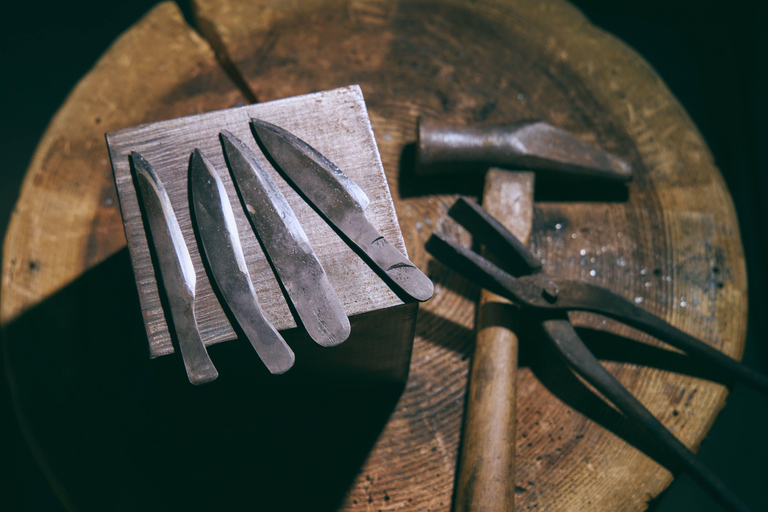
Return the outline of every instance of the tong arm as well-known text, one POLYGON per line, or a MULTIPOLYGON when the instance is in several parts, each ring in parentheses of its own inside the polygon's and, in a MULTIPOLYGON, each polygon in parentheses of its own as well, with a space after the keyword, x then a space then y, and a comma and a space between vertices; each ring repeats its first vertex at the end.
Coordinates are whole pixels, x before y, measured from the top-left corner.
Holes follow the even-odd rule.
POLYGON ((426 249, 441 262, 480 286, 525 307, 544 312, 549 315, 571 311, 582 311, 596 313, 609 317, 645 332, 674 347, 717 366, 733 378, 768 395, 768 377, 755 371, 724 354, 715 348, 676 328, 660 318, 634 304, 625 298, 607 289, 584 282, 551 277, 545 274, 536 274, 515 278, 486 259, 461 245, 456 240, 434 232, 426 244, 426 249))
POLYGON ((499 222, 478 205, 463 198, 459 198, 449 210, 448 215, 472 233, 473 242, 482 244, 509 267, 513 275, 521 275, 534 273, 541 269, 541 261, 533 255, 527 247, 521 242, 499 222))
POLYGON ((558 317, 546 319, 542 322, 542 328, 568 366, 598 390, 626 416, 635 422, 681 464, 687 473, 714 497, 716 501, 726 509, 731 511, 748 512, 747 507, 711 472, 702 464, 686 446, 682 443, 632 395, 612 374, 605 369, 583 343, 565 314, 558 317))
POLYGON ((536 283, 525 283, 520 279, 516 279, 485 258, 461 245, 456 240, 439 233, 433 233, 425 245, 426 250, 442 263, 479 286, 519 304, 527 304, 523 297, 535 295, 537 290, 528 288, 536 283))
MULTIPOLYGON (((574 311, 585 311, 604 315, 647 333, 674 347, 717 366, 733 378, 751 387, 768 395, 768 376, 757 372, 726 355, 712 346, 678 329, 657 316, 636 305, 625 298, 607 289, 582 282, 553 279, 561 290, 549 305, 539 298, 526 302, 531 306, 548 309, 574 311)), ((540 283, 547 276, 537 275, 529 277, 540 283)), ((528 280, 527 276, 518 280, 528 280)), ((532 285, 525 288, 534 288, 532 285)))

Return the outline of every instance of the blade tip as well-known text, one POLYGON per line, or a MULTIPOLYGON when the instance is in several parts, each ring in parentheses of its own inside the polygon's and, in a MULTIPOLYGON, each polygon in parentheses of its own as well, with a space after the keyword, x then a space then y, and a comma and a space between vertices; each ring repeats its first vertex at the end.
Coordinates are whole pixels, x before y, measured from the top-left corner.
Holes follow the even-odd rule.
POLYGON ((144 157, 139 153, 136 151, 131 151, 129 155, 129 159, 133 162, 134 166, 135 166, 139 165, 144 166, 148 165, 148 163, 144 157))
POLYGON ((266 127, 270 126, 270 124, 260 119, 256 118, 251 118, 250 123, 254 126, 262 127, 266 128, 266 127))
POLYGON ((252 129, 259 138, 261 138, 261 134, 265 132, 269 132, 275 134, 279 134, 283 133, 282 129, 275 125, 266 121, 256 118, 251 118, 250 124, 252 129))
POLYGON ((232 133, 227 130, 224 130, 220 131, 219 136, 220 140, 223 140, 230 141, 235 137, 232 133))
POLYGON ((224 149, 226 155, 231 151, 236 150, 239 140, 232 133, 227 130, 222 130, 219 134, 220 141, 224 149))
POLYGON ((134 172, 137 177, 142 177, 147 180, 158 183, 159 179, 150 163, 139 153, 135 151, 131 151, 129 158, 134 172))
POLYGON ((201 152, 198 148, 194 148, 190 158, 190 174, 193 175, 195 174, 195 169, 200 167, 207 168, 206 160, 201 152))

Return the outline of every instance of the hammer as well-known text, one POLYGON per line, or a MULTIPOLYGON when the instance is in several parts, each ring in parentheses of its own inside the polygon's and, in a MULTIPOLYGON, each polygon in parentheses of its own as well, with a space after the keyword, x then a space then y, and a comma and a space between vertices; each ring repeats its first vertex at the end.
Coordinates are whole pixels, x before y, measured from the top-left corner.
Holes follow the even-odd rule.
MULTIPOLYGON (((507 512, 513 510, 515 490, 515 466, 516 380, 518 341, 515 331, 517 321, 514 307, 505 299, 484 289, 480 298, 476 323, 476 341, 469 378, 466 409, 455 491, 455 512, 507 512)), ((526 122, 502 126, 482 126, 458 127, 438 124, 432 121, 418 120, 418 173, 423 174, 462 170, 456 164, 488 164, 514 168, 533 169, 560 177, 624 183, 632 179, 632 167, 624 160, 583 141, 563 130, 542 122, 526 122)), ((482 203, 485 210, 498 220, 522 242, 528 246, 532 229, 534 180, 534 172, 516 172, 492 167, 486 174, 482 203)))

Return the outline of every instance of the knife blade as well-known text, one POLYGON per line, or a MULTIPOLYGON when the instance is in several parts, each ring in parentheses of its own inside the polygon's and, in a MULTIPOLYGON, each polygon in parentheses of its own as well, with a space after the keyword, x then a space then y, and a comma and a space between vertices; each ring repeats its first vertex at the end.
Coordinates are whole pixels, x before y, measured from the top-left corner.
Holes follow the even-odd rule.
POLYGON ((259 119, 251 119, 251 126, 256 138, 278 169, 294 187, 337 232, 385 281, 396 293, 421 301, 427 301, 433 295, 433 285, 429 278, 384 238, 366 218, 364 211, 368 204, 368 198, 358 186, 334 164, 308 144, 289 132, 275 125, 259 119))
POLYGON ((172 321, 187 374, 191 383, 196 385, 213 381, 218 377, 218 373, 209 357, 198 331, 194 308, 196 280, 195 270, 175 214, 165 188, 149 162, 136 152, 132 152, 130 158, 138 184, 153 243, 163 288, 169 304, 172 321))
POLYGON ((272 178, 259 162, 252 150, 228 131, 221 131, 220 138, 226 159, 247 214, 265 253, 288 297, 294 308, 296 314, 312 339, 322 346, 335 346, 347 339, 350 333, 350 324, 342 305, 328 279, 326 274, 294 212, 272 178))
POLYGON ((233 211, 225 187, 213 165, 199 150, 195 149, 190 160, 189 183, 194 217, 204 254, 216 285, 243 332, 269 371, 274 374, 283 373, 292 367, 296 356, 279 333, 265 317, 259 303, 247 268, 233 211))

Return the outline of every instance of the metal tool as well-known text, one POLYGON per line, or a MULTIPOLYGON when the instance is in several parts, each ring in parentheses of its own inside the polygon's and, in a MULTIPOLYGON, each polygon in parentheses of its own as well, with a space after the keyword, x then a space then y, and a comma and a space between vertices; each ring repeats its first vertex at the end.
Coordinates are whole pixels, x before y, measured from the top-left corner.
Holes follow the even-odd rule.
POLYGON ((319 344, 328 347, 338 345, 348 338, 351 328, 344 309, 294 212, 272 178, 259 162, 252 150, 228 131, 221 131, 220 138, 228 164, 246 211, 263 249, 305 329, 313 340, 319 344))
MULTIPOLYGON (((691 451, 676 438, 602 366, 582 342, 568 318, 567 311, 586 311, 604 315, 646 332, 679 349, 716 365, 736 379, 768 394, 768 378, 750 369, 703 342, 685 333, 607 289, 586 283, 549 276, 531 265, 523 265, 514 272, 530 274, 515 278, 486 259, 444 236, 433 234, 426 244, 427 250, 446 265, 485 288, 509 299, 520 306, 541 325, 543 331, 569 366, 600 392, 629 418, 635 421, 726 509, 740 511, 748 510, 728 488, 699 462, 691 451)), ((448 213, 476 236, 476 240, 492 250, 500 249, 509 255, 519 253, 518 263, 531 259, 525 247, 507 242, 513 237, 502 226, 479 207, 460 199, 448 213)))
POLYGON ((628 162, 591 144, 585 142, 564 130, 540 121, 530 121, 498 126, 464 126, 442 125, 430 120, 420 120, 418 128, 418 153, 419 165, 415 170, 423 175, 448 170, 458 171, 467 167, 457 167, 455 163, 492 165, 512 169, 538 170, 540 175, 553 174, 559 176, 598 179, 621 183, 632 180, 632 168, 628 162), (441 166, 435 164, 453 164, 441 166))
POLYGON ((243 332, 269 371, 274 374, 283 373, 292 367, 295 359, 294 353, 271 323, 266 319, 257 299, 246 264, 234 215, 224 184, 211 163, 199 150, 195 149, 190 160, 189 183, 192 207, 203 251, 214 281, 243 332))
POLYGON ((258 119, 251 119, 251 125, 255 136, 279 170, 294 187, 359 255, 382 277, 393 290, 419 301, 427 301, 433 295, 433 284, 419 269, 385 239, 366 218, 364 211, 369 201, 364 192, 334 164, 305 142, 280 127, 258 119))
POLYGON ((171 317, 181 353, 190 382, 197 385, 212 381, 218 377, 218 373, 210 359, 198 331, 195 313, 195 297, 196 277, 195 270, 167 192, 151 165, 138 152, 132 152, 130 158, 137 180, 154 247, 154 251, 159 265, 162 283, 170 308, 171 317))

